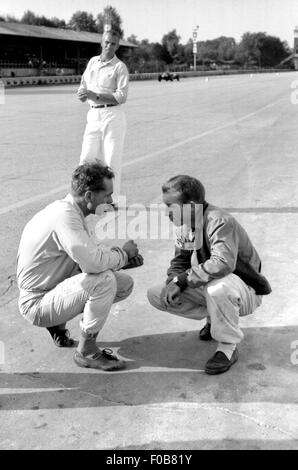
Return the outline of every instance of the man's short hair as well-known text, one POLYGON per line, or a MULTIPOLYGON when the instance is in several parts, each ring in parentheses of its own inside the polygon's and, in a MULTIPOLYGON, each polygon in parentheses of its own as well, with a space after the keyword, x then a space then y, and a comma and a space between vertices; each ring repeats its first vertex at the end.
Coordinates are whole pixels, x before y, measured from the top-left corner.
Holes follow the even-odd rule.
POLYGON ((113 36, 117 37, 120 42, 121 36, 121 32, 117 27, 113 27, 109 30, 107 30, 103 32, 102 38, 107 34, 111 34, 113 36))
POLYGON ((163 193, 167 193, 171 190, 174 190, 180 193, 180 202, 185 204, 191 201, 201 204, 205 203, 205 189, 202 183, 197 179, 193 177, 186 175, 178 175, 169 179, 162 187, 163 193))
POLYGON ((72 193, 75 195, 80 196, 84 195, 87 190, 96 192, 103 191, 107 188, 105 188, 104 178, 110 179, 114 178, 114 174, 110 167, 104 165, 100 163, 84 163, 75 169, 72 175, 71 185, 72 193))

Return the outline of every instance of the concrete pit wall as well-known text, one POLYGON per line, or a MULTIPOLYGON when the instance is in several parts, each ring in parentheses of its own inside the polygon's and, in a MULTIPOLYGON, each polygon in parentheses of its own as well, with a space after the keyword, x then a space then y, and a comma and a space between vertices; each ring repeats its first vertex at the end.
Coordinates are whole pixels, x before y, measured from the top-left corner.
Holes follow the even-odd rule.
MULTIPOLYGON (((22 86, 52 85, 71 84, 79 84, 81 79, 81 75, 62 76, 54 75, 53 76, 19 77, 0 77, 4 86, 8 88, 22 86)), ((251 74, 264 73, 270 73, 289 72, 289 70, 281 69, 283 70, 275 69, 260 69, 258 70, 226 70, 202 71, 179 72, 180 78, 192 77, 197 76, 195 77, 203 76, 207 77, 223 75, 251 74)), ((145 80, 157 80, 160 73, 143 73, 141 74, 130 74, 130 81, 145 80)))
POLYGON ((71 76, 47 76, 25 77, 17 77, 9 78, 3 77, 2 80, 4 86, 8 88, 22 86, 28 86, 49 85, 72 84, 70 83, 76 84, 80 83, 81 76, 73 75, 71 76))

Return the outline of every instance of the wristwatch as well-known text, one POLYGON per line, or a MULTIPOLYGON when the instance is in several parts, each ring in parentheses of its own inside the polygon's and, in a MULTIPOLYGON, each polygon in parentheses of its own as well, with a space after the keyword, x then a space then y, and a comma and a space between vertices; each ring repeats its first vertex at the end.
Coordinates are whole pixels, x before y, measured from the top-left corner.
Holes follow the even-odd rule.
POLYGON ((172 282, 178 286, 182 293, 188 286, 187 277, 187 273, 183 273, 178 276, 177 275, 173 277, 172 282))
POLYGON ((175 276, 172 280, 172 282, 176 284, 177 286, 181 288, 181 284, 179 282, 178 276, 175 276))

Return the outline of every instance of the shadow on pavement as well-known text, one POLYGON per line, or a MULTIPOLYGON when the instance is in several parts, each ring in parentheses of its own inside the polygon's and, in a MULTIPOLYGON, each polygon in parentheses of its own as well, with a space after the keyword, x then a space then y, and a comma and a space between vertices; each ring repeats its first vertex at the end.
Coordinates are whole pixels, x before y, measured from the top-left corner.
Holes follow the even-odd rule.
MULTIPOLYGON (((119 354, 128 360, 127 370, 112 373, 78 368, 72 361, 73 348, 63 352, 66 366, 59 372, 38 371, 15 373, 0 373, 2 393, 0 397, 0 410, 28 410, 64 408, 78 408, 104 406, 136 405, 179 402, 215 403, 219 402, 240 403, 254 402, 297 403, 298 365, 292 364, 295 350, 290 348, 298 337, 298 326, 271 328, 244 328, 245 338, 239 348, 239 361, 227 373, 216 376, 208 376, 203 371, 205 363, 216 349, 216 341, 204 342, 198 340, 198 331, 193 331, 132 337, 119 342, 109 343, 99 343, 100 347, 112 347, 118 350, 119 354)), ((44 368, 52 370, 55 365, 55 357, 61 353, 57 350, 44 368)))

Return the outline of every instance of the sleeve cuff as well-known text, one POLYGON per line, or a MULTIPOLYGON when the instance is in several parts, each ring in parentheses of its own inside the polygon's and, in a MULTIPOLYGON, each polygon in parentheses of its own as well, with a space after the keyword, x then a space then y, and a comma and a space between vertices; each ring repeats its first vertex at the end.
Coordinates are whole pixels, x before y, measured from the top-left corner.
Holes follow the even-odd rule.
POLYGON ((119 97, 117 93, 112 93, 113 98, 114 97, 118 104, 122 104, 121 103, 119 99, 119 97))
POLYGON ((126 97, 120 93, 116 91, 116 92, 112 94, 115 99, 119 105, 124 104, 126 101, 126 97))

